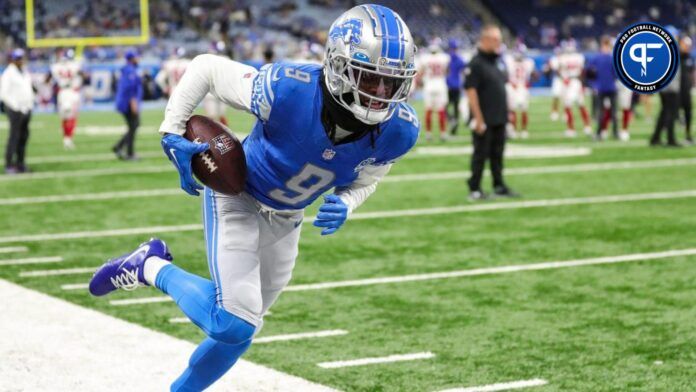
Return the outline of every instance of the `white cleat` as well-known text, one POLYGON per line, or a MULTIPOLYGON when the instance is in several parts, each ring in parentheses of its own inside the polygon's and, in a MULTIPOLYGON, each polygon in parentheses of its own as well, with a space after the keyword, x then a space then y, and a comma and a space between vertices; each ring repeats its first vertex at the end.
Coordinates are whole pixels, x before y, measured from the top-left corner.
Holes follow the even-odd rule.
POLYGON ((529 132, 525 130, 521 131, 520 135, 521 139, 528 139, 529 137, 529 132))
POLYGON ((557 111, 552 111, 550 115, 550 120, 553 121, 558 121, 560 119, 559 114, 557 111))
POLYGON ((575 138, 577 137, 577 133, 576 131, 572 129, 569 129, 565 131, 565 137, 570 138, 575 138))
POLYGON ((587 136, 592 136, 592 128, 589 126, 585 126, 583 130, 584 134, 587 136))
POLYGON ((608 130, 602 130, 599 135, 600 140, 607 140, 608 138, 608 130))
POLYGON ((619 133, 619 138, 620 140, 625 142, 630 140, 630 133, 626 130, 621 130, 619 133))
POLYGON ((63 140, 63 143, 64 149, 69 150, 73 150, 75 149, 75 145, 72 139, 72 138, 65 137, 63 140))

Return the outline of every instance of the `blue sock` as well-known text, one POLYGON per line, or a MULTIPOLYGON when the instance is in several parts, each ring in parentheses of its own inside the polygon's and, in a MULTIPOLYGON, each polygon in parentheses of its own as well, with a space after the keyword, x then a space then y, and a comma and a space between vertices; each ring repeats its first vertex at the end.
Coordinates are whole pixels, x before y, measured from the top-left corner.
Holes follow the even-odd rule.
POLYGON ((189 367, 172 386, 172 391, 202 390, 198 385, 210 385, 225 373, 249 347, 255 329, 253 325, 228 312, 217 303, 215 285, 211 281, 185 271, 173 264, 169 264, 161 269, 156 277, 155 286, 172 297, 183 312, 200 328, 209 336, 196 350, 190 360, 189 367))
POLYGON ((247 349, 251 343, 251 339, 245 342, 237 345, 231 345, 219 342, 210 338, 206 338, 193 353, 189 361, 189 366, 184 372, 171 386, 171 392, 177 392, 202 391, 227 372, 247 349))

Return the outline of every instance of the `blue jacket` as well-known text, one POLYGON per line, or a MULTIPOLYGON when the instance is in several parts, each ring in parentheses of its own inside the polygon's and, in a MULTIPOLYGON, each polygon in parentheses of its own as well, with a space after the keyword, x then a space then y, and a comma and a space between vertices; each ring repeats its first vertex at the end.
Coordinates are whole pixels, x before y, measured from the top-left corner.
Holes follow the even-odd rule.
POLYGON ((121 68, 121 75, 118 82, 116 97, 116 107, 119 112, 124 113, 128 112, 130 107, 129 102, 133 98, 137 99, 138 104, 138 108, 142 100, 143 92, 142 82, 141 78, 137 72, 137 65, 131 64, 130 63, 121 68))
POLYGON ((466 66, 466 65, 462 58, 455 52, 450 52, 450 61, 447 78, 446 79, 448 89, 462 89, 462 78, 461 76, 466 66))
POLYGON ((611 53, 599 53, 589 61, 588 68, 594 72, 594 79, 591 84, 594 89, 599 93, 612 93, 616 91, 616 82, 617 78, 614 70, 613 61, 613 57, 611 53))

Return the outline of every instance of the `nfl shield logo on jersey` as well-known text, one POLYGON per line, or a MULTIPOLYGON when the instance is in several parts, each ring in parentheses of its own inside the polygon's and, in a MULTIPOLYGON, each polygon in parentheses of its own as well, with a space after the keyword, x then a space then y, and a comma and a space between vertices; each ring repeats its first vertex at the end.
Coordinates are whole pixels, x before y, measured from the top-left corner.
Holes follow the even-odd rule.
POLYGON ((336 151, 328 148, 324 150, 324 151, 322 154, 322 159, 326 160, 330 160, 333 159, 336 154, 336 151))

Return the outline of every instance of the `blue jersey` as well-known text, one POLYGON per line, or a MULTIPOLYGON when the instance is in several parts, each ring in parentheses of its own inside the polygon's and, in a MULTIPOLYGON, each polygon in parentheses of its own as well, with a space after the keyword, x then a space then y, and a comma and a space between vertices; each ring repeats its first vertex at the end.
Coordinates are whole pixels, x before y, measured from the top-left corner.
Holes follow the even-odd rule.
POLYGON ((380 125, 373 138, 368 135, 349 143, 334 145, 329 138, 321 120, 323 103, 321 66, 310 64, 275 63, 264 66, 254 80, 251 111, 259 118, 251 133, 243 142, 248 171, 246 190, 259 201, 275 209, 302 209, 332 187, 349 185, 355 180, 362 169, 369 165, 384 165, 392 162, 407 152, 417 141, 419 125, 416 113, 412 107, 404 103, 398 105, 393 116, 380 125))

